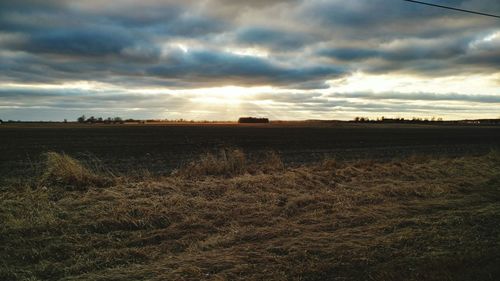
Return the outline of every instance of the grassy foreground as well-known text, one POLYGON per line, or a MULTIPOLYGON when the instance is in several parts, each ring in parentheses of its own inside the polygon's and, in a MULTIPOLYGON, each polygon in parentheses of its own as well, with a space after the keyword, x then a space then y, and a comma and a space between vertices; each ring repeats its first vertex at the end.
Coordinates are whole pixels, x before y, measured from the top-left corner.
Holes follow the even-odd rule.
POLYGON ((496 151, 480 157, 446 158, 414 157, 382 163, 367 161, 351 163, 338 163, 332 160, 297 168, 285 168, 276 154, 271 154, 261 163, 250 163, 240 151, 228 151, 217 155, 206 155, 168 177, 139 176, 133 177, 115 175, 64 155, 49 152, 45 169, 33 178, 5 181, 0 190, 0 280, 499 280, 500 273, 500 154, 496 151))

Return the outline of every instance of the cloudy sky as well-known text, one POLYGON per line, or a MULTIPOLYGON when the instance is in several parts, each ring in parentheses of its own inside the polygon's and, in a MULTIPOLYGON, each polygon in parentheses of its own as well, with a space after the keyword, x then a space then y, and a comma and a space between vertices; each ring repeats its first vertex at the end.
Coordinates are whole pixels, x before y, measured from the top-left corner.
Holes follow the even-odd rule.
MULTIPOLYGON (((500 118, 500 19, 486 17, 418 5, 399 0, 289 0, 186 0, 178 1, 140 0, 105 1, 97 0, 75 1, 51 0, 0 0, 0 118, 18 120, 74 120, 78 115, 119 116, 130 118, 154 118, 210 120, 232 120, 242 115, 263 116, 275 119, 351 119, 356 116, 426 117, 461 118, 500 118)), ((500 0, 428 0, 434 3, 500 15, 500 0)))

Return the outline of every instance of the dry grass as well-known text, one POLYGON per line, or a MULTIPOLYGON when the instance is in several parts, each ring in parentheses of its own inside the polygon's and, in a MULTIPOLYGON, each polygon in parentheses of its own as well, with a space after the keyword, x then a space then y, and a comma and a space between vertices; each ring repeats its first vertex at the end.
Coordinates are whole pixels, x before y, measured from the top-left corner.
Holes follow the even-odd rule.
POLYGON ((185 165, 171 174, 174 176, 179 176, 183 178, 201 178, 209 176, 220 176, 228 178, 246 174, 271 173, 281 171, 283 171, 285 167, 278 153, 271 151, 267 152, 260 161, 249 161, 244 153, 238 149, 221 149, 218 154, 208 153, 201 155, 200 158, 185 165))
POLYGON ((85 190, 90 187, 100 187, 110 185, 114 180, 113 175, 109 174, 107 176, 99 175, 98 168, 91 169, 79 161, 67 155, 54 152, 49 152, 45 154, 46 159, 45 168, 40 178, 40 184, 43 186, 62 186, 69 190, 85 190))
MULTIPOLYGON (((259 166, 266 172, 251 174, 251 164, 241 153, 232 151, 230 155, 204 156, 197 167, 193 162, 184 176, 123 181, 107 188, 93 188, 91 184, 86 191, 20 188, 0 192, 0 280, 365 280, 499 280, 500 255, 500 156, 497 152, 479 157, 447 158, 412 157, 408 159, 384 163, 365 161, 347 164, 329 160, 315 165, 297 168, 283 168, 276 157, 270 169, 259 166)), ((84 176, 81 182, 89 181, 84 176)))
POLYGON ((179 170, 174 172, 174 175, 191 178, 206 176, 224 176, 229 177, 239 175, 246 171, 246 158, 244 153, 237 149, 221 149, 218 154, 208 153, 204 154, 197 160, 191 162, 179 170))
POLYGON ((279 154, 274 151, 268 151, 264 156, 263 160, 255 165, 255 169, 258 171, 265 173, 279 172, 284 171, 285 167, 283 162, 279 154))

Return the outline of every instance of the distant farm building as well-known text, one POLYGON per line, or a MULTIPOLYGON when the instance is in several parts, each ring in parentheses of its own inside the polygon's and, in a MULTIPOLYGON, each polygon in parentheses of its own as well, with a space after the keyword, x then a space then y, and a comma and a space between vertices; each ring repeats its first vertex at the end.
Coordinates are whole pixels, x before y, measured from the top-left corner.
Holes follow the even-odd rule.
POLYGON ((240 119, 239 117, 238 123, 270 123, 269 119, 268 118, 264 118, 246 117, 241 117, 240 119))

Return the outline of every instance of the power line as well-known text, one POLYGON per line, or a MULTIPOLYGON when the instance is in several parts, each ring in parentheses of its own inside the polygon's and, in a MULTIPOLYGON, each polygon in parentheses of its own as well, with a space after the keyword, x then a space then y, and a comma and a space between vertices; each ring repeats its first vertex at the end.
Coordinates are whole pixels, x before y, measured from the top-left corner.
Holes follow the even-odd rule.
POLYGON ((403 1, 415 3, 424 5, 436 7, 446 9, 463 12, 479 15, 497 18, 500 18, 500 16, 496 15, 479 12, 468 10, 450 7, 448 6, 439 5, 425 2, 409 0, 403 0, 403 1))

